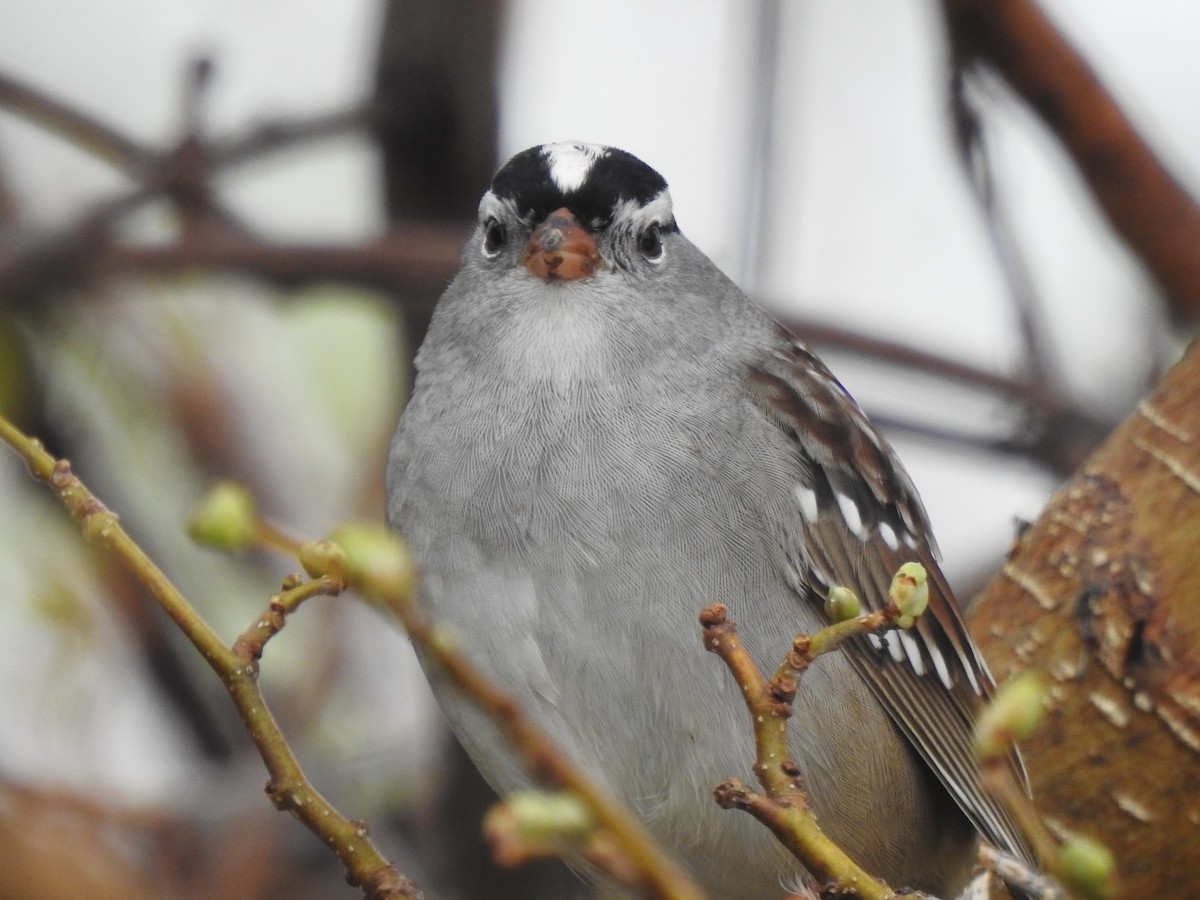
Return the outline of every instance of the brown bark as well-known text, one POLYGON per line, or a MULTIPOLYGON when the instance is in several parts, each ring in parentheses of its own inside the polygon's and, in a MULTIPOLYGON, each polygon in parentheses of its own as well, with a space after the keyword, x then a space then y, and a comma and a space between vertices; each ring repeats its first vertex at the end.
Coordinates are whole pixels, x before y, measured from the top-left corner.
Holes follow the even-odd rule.
POLYGON ((1200 720, 1200 346, 1198 341, 1129 418, 1088 460, 1017 542, 1006 564, 975 605, 970 625, 1000 680, 1026 667, 1043 673, 1052 689, 1047 724, 1023 746, 1037 805, 1051 823, 1102 839, 1116 854, 1127 897, 1200 896, 1200 720))

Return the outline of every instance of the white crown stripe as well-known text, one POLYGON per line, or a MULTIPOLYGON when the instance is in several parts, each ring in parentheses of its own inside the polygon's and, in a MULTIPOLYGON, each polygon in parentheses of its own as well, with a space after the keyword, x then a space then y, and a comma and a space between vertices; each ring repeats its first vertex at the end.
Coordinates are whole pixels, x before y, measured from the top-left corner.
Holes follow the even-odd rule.
POLYGON ((608 154, 608 149, 601 145, 572 142, 564 142, 546 145, 541 149, 547 161, 550 177, 559 190, 566 193, 576 190, 583 185, 596 161, 608 154))

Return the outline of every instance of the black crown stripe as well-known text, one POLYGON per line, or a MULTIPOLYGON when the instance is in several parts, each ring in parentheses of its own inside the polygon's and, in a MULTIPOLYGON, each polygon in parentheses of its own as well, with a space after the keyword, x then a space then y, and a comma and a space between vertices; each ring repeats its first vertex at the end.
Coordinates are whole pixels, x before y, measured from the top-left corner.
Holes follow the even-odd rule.
MULTIPOLYGON (((551 177, 550 162, 542 146, 534 146, 513 156, 494 176, 491 189, 499 198, 513 200, 522 219, 531 224, 542 221, 549 213, 564 206, 572 210, 578 219, 594 231, 601 230, 611 224, 614 210, 621 202, 632 201, 641 206, 649 202, 667 188, 667 183, 658 172, 628 152, 608 147, 592 164, 583 183, 574 190, 563 192, 551 177)), ((674 222, 661 224, 667 230, 674 230, 674 222)))

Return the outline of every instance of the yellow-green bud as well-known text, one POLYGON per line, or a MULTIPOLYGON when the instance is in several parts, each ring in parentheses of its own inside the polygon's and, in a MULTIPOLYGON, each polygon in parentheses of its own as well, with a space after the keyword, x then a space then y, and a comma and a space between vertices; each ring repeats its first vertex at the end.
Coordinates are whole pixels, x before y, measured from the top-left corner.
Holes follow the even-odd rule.
POLYGON ((1032 735, 1038 726, 1044 712, 1047 690, 1040 677, 1034 672, 1025 672, 1001 686, 989 705, 982 712, 976 724, 975 735, 976 750, 982 759, 989 759, 1007 753, 1012 741, 1025 739, 1032 735))
POLYGON ((551 793, 530 790, 514 792, 506 797, 505 802, 521 837, 527 842, 538 843, 550 840, 561 840, 576 841, 586 836, 595 824, 587 806, 576 794, 567 791, 551 793))
POLYGON ((1070 890, 1090 900, 1102 900, 1113 895, 1115 888, 1115 860, 1107 847, 1096 840, 1080 835, 1072 835, 1063 844, 1060 853, 1058 876, 1070 890))
POLYGON ((254 499, 244 487, 232 482, 224 481, 216 483, 201 500, 189 518, 187 525, 187 534, 198 544, 231 551, 243 550, 253 544, 259 532, 259 519, 254 499))
POLYGON ((305 543, 299 550, 298 559, 307 574, 313 579, 328 575, 337 578, 343 577, 346 571, 345 552, 339 544, 331 540, 323 540, 305 543))
POLYGON ((580 845, 592 834, 593 821, 588 809, 576 795, 567 792, 549 793, 534 791, 519 791, 509 795, 491 808, 484 817, 483 828, 492 856, 500 865, 511 866, 523 864, 531 860, 560 854, 570 847, 580 845))
POLYGON ((842 622, 860 616, 861 604, 858 597, 851 589, 836 585, 829 590, 825 603, 825 612, 833 622, 842 622))
POLYGON ((413 587, 416 577, 416 567, 405 543, 396 535, 381 525, 360 523, 343 525, 331 533, 331 539, 339 545, 344 553, 346 570, 353 586, 374 597, 400 597, 406 595, 413 587))
POLYGON ((900 567, 893 579, 888 594, 900 611, 900 615, 895 622, 902 628, 912 628, 917 618, 928 608, 929 594, 926 569, 920 564, 915 562, 907 562, 900 567))

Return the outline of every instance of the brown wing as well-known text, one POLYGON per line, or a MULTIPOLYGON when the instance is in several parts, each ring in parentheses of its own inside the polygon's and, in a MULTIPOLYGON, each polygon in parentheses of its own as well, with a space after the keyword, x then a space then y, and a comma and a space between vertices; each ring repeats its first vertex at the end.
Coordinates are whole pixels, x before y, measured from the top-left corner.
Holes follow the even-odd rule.
MULTIPOLYGON (((821 602, 830 585, 853 588, 867 608, 878 609, 886 599, 892 577, 901 564, 914 559, 929 572, 930 606, 911 631, 893 631, 851 642, 843 651, 967 816, 991 843, 1032 863, 1034 855, 1006 811, 979 788, 979 769, 972 745, 973 723, 995 685, 965 626, 955 600, 936 561, 937 548, 917 492, 894 453, 847 392, 815 355, 781 327, 773 354, 750 372, 748 388, 752 399, 775 425, 794 439, 800 451, 795 494, 805 526, 803 547, 796 547, 790 577, 803 602, 821 602)), ((1028 791, 1024 768, 1015 752, 1009 762, 1014 777, 1028 791)))

